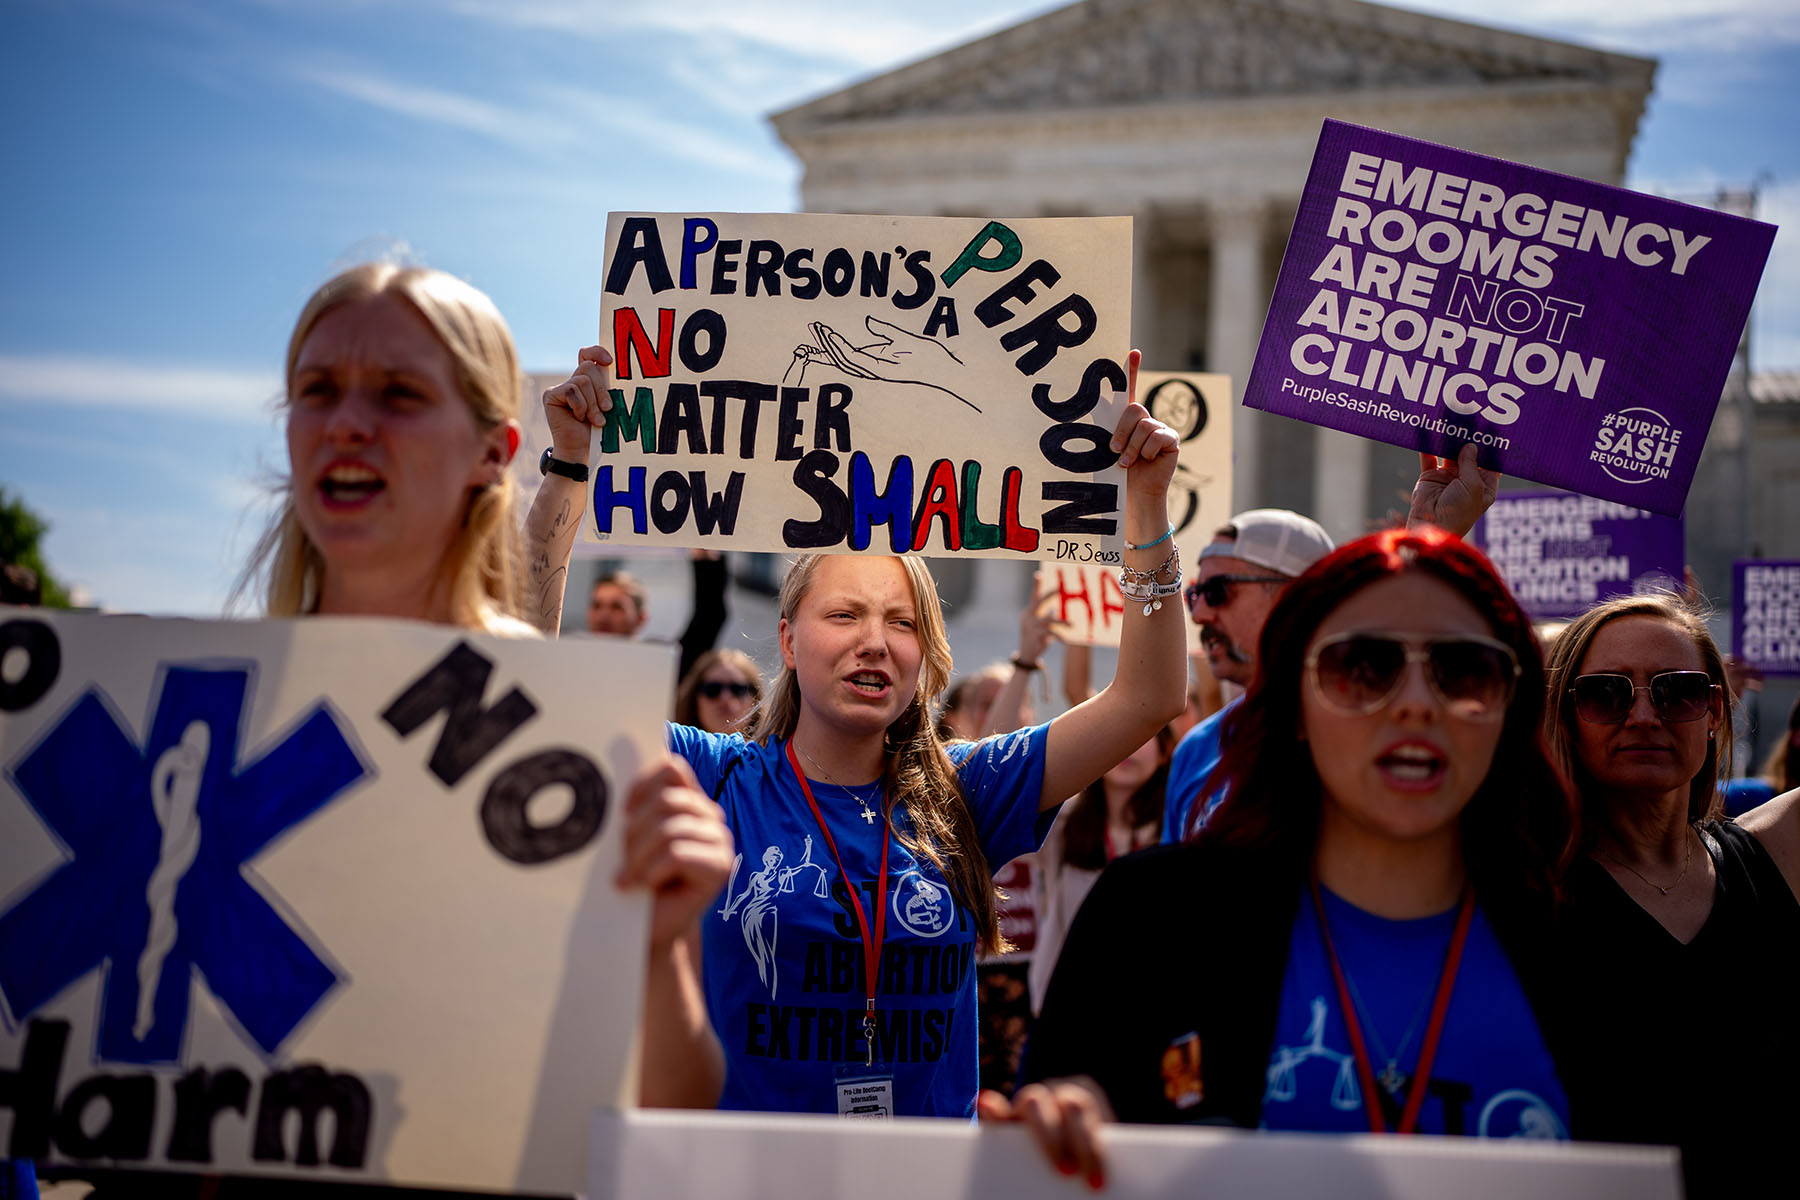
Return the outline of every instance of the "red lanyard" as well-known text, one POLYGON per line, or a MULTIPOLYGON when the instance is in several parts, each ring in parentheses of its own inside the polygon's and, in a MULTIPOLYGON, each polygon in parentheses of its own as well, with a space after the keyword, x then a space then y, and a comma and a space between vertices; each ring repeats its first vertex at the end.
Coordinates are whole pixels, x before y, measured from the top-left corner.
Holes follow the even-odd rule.
POLYGON ((860 898, 860 891, 845 871, 835 841, 796 758, 791 737, 786 746, 786 755, 805 798, 822 832, 850 896, 864 949, 864 967, 867 1001, 862 1025, 867 1042, 867 1063, 873 1066, 876 1041, 876 998, 878 991, 881 948, 884 944, 888 871, 889 831, 884 807, 879 876, 876 898, 876 918, 872 932, 860 898))
MULTIPOLYGON (((1414 1132, 1439 1042, 1475 907, 1472 885, 1465 885, 1462 901, 1435 996, 1415 1070, 1408 1088, 1405 1106, 1396 1132, 1402 1134, 1414 1132)), ((1365 1107, 1372 1132, 1387 1133, 1374 1074, 1348 984, 1332 940, 1316 874, 1310 881, 1312 897, 1365 1097, 1365 1107)))

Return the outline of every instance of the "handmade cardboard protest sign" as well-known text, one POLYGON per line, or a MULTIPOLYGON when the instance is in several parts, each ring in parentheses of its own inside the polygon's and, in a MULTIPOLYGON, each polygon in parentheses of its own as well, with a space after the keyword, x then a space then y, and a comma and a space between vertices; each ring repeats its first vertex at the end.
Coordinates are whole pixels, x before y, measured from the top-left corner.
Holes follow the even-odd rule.
POLYGON ((1245 396, 1246 405, 1381 441, 1453 457, 1463 443, 1477 444, 1482 464, 1515 476, 1671 516, 1679 515, 1775 234, 1767 224, 1345 123, 1326 120, 1289 242, 1245 396))
POLYGON ((585 535, 603 540, 768 551, 853 551, 1118 563, 1124 478, 1108 445, 1123 401, 1129 321, 1130 223, 1128 218, 992 220, 792 214, 614 214, 609 217, 601 337, 615 357, 612 411, 591 452, 591 509, 585 535))
POLYGON ((1732 617, 1732 644, 1734 653, 1767 676, 1800 676, 1800 560, 1738 560, 1733 564, 1734 598, 1732 617))
POLYGON ((659 748, 672 666, 667 647, 512 641, 393 621, 193 622, 0 609, 0 1067, 10 1079, 0 1111, 0 1158, 548 1192, 581 1190, 589 1112, 625 1102, 641 996, 646 911, 642 897, 616 892, 625 793, 640 763, 659 748))
MULTIPOLYGON (((1174 545, 1179 548, 1184 571, 1192 578, 1201 552, 1215 530, 1229 519, 1232 487, 1230 414, 1231 400, 1230 376, 1217 374, 1140 371, 1139 394, 1152 416, 1167 423, 1180 436, 1179 461, 1167 500, 1174 545)), ((1052 614, 1067 628, 1063 640, 1075 644, 1118 646, 1125 601, 1118 587, 1116 567, 1058 563, 1049 579, 1056 595, 1052 614)), ((1187 625, 1191 652, 1199 649, 1198 626, 1187 625)))
POLYGON ((1469 541, 1488 555, 1522 606, 1535 621, 1572 618, 1601 600, 1653 590, 1680 591, 1685 559, 1684 525, 1680 518, 1662 516, 1617 503, 1562 492, 1505 490, 1469 533, 1469 541))

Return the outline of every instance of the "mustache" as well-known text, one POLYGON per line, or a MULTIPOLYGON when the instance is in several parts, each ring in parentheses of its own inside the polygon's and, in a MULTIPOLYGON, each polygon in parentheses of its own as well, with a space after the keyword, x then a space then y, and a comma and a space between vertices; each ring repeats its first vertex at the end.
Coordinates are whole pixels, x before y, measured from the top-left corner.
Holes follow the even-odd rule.
POLYGON ((1210 625, 1202 626, 1200 637, 1204 649, 1210 651, 1216 647, 1222 649, 1228 658, 1239 664, 1248 665, 1253 661, 1251 656, 1222 632, 1210 625))

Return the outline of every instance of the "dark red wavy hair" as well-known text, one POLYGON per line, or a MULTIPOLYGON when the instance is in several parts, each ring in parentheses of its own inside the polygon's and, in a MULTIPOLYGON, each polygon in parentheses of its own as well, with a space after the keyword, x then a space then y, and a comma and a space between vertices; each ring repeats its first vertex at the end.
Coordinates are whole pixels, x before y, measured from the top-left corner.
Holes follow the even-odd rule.
POLYGON ((1301 692, 1306 651, 1319 625, 1352 595, 1383 579, 1417 571, 1447 584, 1486 616, 1495 637, 1512 647, 1522 670, 1488 774, 1460 818, 1464 860, 1478 889, 1495 886, 1556 898, 1577 844, 1577 804, 1551 755, 1542 730, 1545 695, 1544 662, 1527 617, 1484 555, 1452 534, 1430 527, 1382 531, 1343 545, 1286 586, 1271 612, 1260 636, 1257 676, 1223 728, 1221 761, 1204 787, 1208 793, 1224 783, 1228 795, 1197 835, 1203 840, 1233 847, 1284 850, 1309 859, 1319 829, 1321 785, 1310 753, 1301 752, 1301 692))

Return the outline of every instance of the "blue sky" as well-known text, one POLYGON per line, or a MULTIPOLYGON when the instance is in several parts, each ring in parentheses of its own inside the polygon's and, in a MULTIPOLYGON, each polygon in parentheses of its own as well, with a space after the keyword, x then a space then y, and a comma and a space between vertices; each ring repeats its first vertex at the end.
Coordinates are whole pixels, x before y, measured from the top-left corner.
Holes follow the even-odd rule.
MULTIPOLYGON (((596 332, 604 216, 610 209, 768 211, 796 207, 798 168, 763 119, 774 110, 1058 6, 1021 0, 921 0, 853 5, 823 0, 226 0, 9 0, 0 7, 0 163, 0 482, 52 521, 46 552, 55 570, 109 609, 215 615, 263 517, 257 498, 284 456, 273 406, 287 331, 306 294, 339 266, 400 247, 489 291, 509 319, 528 370, 559 370, 596 332)), ((1751 329, 1758 368, 1800 367, 1800 87, 1800 7, 1787 0, 1516 0, 1506 22, 1516 29, 1660 58, 1657 90, 1636 140, 1630 184, 1687 196, 1763 180, 1762 218, 1783 225, 1751 329)), ((1491 4, 1466 0, 1417 0, 1406 7, 1486 22, 1491 4)))

